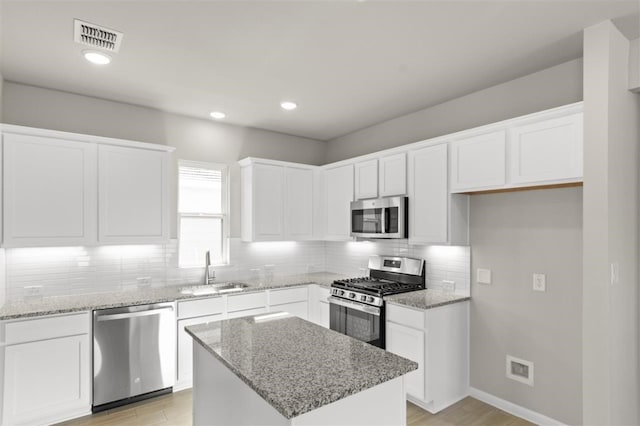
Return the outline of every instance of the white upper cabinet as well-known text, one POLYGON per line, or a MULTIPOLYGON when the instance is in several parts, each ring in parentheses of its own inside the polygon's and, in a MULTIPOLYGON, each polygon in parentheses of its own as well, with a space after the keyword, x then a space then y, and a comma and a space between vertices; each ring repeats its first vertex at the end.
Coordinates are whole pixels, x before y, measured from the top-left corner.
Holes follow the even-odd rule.
POLYGON ((381 197, 403 195, 407 194, 407 166, 406 153, 401 153, 384 156, 379 159, 379 192, 381 197))
POLYGON ((96 145, 92 144, 37 136, 5 133, 3 162, 4 176, 4 213, 4 247, 79 245, 88 245, 96 243, 96 145))
POLYGON ((78 134, 8 125, 2 125, 3 147, 3 200, 3 246, 10 247, 91 245, 103 243, 156 243, 168 240, 168 163, 171 147, 78 134))
POLYGON ((168 172, 167 156, 162 152, 115 146, 100 145, 99 150, 99 177, 98 181, 99 203, 99 241, 105 243, 156 243, 168 240, 168 172))
POLYGON ((304 240, 313 238, 314 196, 314 166, 297 166, 292 163, 287 163, 248 158, 241 161, 241 196, 242 237, 243 241, 265 241, 304 240))
POLYGON ((409 152, 409 243, 414 244, 468 244, 468 196, 449 193, 447 184, 448 178, 448 161, 447 144, 439 144, 415 150, 409 152))
POLYGON ((312 169, 299 168, 293 167, 285 167, 285 200, 287 200, 285 214, 285 236, 287 240, 307 240, 313 238, 314 191, 313 192, 314 174, 312 169))
POLYGON ((509 139, 510 165, 510 181, 514 184, 544 183, 550 181, 559 182, 563 180, 572 181, 581 180, 583 175, 583 115, 581 113, 513 127, 509 139))
POLYGON ((325 169, 325 239, 330 240, 350 240, 350 204, 354 199, 354 166, 351 164, 325 169))
POLYGON ((497 131, 451 142, 451 192, 461 192, 495 188, 504 186, 506 182, 506 130, 497 131))
POLYGON ((253 209, 256 214, 253 216, 254 233, 252 241, 284 240, 284 223, 283 219, 284 199, 284 172, 283 167, 270 165, 256 164, 253 170, 253 188, 254 205, 253 209))
POLYGON ((357 199, 378 198, 378 160, 375 159, 355 163, 355 198, 357 199))
POLYGON ((583 181, 583 120, 582 103, 577 103, 485 126, 486 133, 451 142, 451 191, 458 193, 576 183, 583 181))

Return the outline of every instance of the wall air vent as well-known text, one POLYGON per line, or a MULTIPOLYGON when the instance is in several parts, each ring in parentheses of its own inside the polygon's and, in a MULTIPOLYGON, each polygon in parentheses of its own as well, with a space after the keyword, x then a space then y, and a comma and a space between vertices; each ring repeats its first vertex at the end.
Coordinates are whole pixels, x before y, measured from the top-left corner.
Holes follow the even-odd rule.
POLYGON ((118 52, 120 48, 121 42, 123 37, 123 33, 110 29, 76 19, 74 21, 74 41, 81 44, 97 49, 99 49, 111 52, 118 52))

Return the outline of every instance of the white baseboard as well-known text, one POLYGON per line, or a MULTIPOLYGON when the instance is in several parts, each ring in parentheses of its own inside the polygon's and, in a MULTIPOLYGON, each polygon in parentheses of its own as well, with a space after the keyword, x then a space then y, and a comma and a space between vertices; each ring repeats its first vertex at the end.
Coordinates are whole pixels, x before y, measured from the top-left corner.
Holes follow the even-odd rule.
POLYGON ((515 416, 522 418, 538 425, 559 426, 566 426, 565 424, 552 418, 546 416, 523 407, 472 387, 469 387, 469 395, 474 398, 486 403, 515 416))

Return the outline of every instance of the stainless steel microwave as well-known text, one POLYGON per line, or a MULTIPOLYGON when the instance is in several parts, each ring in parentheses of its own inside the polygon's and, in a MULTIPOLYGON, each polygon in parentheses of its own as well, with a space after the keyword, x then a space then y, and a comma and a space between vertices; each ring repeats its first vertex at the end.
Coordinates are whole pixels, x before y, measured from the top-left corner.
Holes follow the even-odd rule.
POLYGON ((383 238, 387 239, 398 238, 407 238, 408 234, 408 197, 401 196, 375 199, 362 200, 351 202, 351 236, 362 238, 383 238))

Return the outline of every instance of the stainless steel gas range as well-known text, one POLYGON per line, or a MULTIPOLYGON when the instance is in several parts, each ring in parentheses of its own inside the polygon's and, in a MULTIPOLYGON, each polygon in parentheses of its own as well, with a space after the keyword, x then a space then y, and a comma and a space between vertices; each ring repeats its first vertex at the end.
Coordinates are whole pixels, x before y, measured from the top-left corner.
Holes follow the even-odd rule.
POLYGON ((384 256, 371 256, 368 265, 370 273, 369 277, 361 277, 334 281, 331 287, 330 306, 330 329, 385 349, 385 315, 384 296, 412 291, 420 290, 425 288, 425 281, 424 260, 404 257, 384 256))

